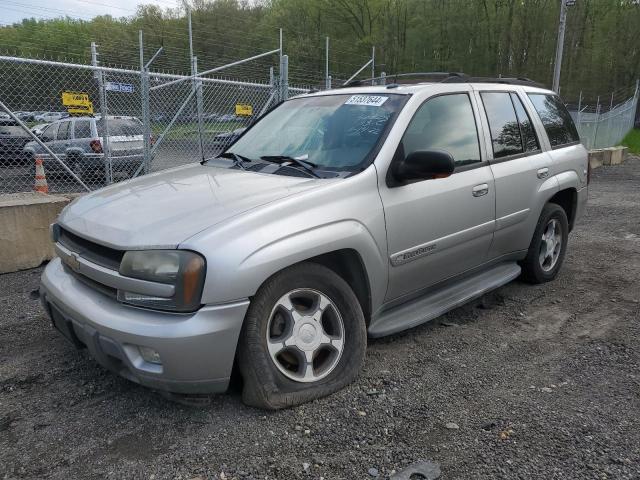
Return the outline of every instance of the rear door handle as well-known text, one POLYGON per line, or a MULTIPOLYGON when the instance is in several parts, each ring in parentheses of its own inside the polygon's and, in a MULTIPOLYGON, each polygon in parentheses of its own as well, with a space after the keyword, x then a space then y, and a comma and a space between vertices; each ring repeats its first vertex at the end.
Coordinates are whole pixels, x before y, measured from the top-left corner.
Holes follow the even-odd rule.
POLYGON ((484 183, 486 184, 482 184, 474 186, 472 190, 472 194, 475 198, 476 197, 482 196, 487 194, 489 190, 488 184, 484 183))
POLYGON ((549 175, 549 169, 546 167, 538 169, 537 173, 537 177, 540 179, 543 179, 548 177, 549 175))

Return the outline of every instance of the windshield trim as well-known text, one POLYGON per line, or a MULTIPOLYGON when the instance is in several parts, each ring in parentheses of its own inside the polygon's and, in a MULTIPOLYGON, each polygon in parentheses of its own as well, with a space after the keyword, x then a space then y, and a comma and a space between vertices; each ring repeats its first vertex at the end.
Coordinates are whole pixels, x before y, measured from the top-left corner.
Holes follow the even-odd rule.
MULTIPOLYGON (((376 143, 359 165, 355 165, 350 168, 335 169, 331 168, 322 170, 337 172, 350 172, 350 174, 342 178, 346 178, 359 173, 367 168, 372 164, 386 140, 399 115, 406 105, 408 101, 413 95, 413 93, 398 93, 394 92, 386 93, 385 91, 385 95, 392 95, 400 97, 404 97, 400 103, 396 111, 391 115, 385 128, 381 133, 376 143)), ((217 156, 228 152, 235 144, 241 138, 252 128, 271 112, 282 105, 283 103, 299 99, 328 96, 349 95, 349 93, 338 91, 332 91, 332 93, 308 95, 297 96, 288 99, 275 105, 269 109, 247 126, 243 133, 239 136, 221 152, 217 156)))

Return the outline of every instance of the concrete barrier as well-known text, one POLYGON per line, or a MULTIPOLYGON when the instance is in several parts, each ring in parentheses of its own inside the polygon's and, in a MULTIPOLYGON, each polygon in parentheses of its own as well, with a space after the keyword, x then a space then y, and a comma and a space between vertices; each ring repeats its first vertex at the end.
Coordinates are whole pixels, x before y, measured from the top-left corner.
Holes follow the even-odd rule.
POLYGON ((592 170, 603 165, 609 166, 610 165, 617 165, 623 163, 626 159, 628 152, 628 147, 616 146, 618 147, 610 147, 602 149, 591 150, 589 153, 589 162, 592 170))
POLYGON ((604 164, 604 152, 601 150, 593 150, 589 152, 589 160, 590 168, 593 170, 600 167, 604 164))
POLYGON ((31 193, 24 193, 0 195, 0 274, 35 267, 55 256, 49 232, 49 225, 53 223, 64 206, 69 203, 69 199, 61 196, 48 195, 35 192, 31 193))

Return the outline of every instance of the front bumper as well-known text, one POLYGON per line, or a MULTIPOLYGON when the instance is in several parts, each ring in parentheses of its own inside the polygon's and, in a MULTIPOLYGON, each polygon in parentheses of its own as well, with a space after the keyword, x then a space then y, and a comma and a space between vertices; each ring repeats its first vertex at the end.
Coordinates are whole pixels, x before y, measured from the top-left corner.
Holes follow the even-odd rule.
POLYGON ((249 301, 245 300, 227 304, 205 306, 196 312, 188 314, 177 314, 154 311, 123 305, 104 294, 92 289, 69 272, 58 257, 47 265, 42 275, 40 292, 43 303, 52 320, 55 327, 78 347, 87 347, 92 356, 103 366, 128 379, 150 388, 177 393, 220 393, 226 390, 229 382, 239 335, 249 301), (151 348, 159 353, 162 364, 150 363, 144 360, 139 350, 140 346, 151 348))

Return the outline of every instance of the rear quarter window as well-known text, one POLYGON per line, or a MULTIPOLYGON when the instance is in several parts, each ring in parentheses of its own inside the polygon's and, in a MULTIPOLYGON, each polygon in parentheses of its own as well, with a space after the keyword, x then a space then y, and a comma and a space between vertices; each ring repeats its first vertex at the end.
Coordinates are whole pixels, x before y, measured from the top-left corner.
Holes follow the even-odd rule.
POLYGON ((529 93, 528 95, 541 120, 549 139, 551 146, 555 148, 574 143, 579 141, 579 136, 574 123, 568 111, 558 96, 547 94, 539 94, 529 93))
MULTIPOLYGON (((142 125, 138 120, 132 119, 108 119, 108 124, 109 136, 134 136, 143 134, 143 129, 142 125)), ((101 119, 96 122, 98 136, 103 136, 105 128, 104 121, 101 119)))

